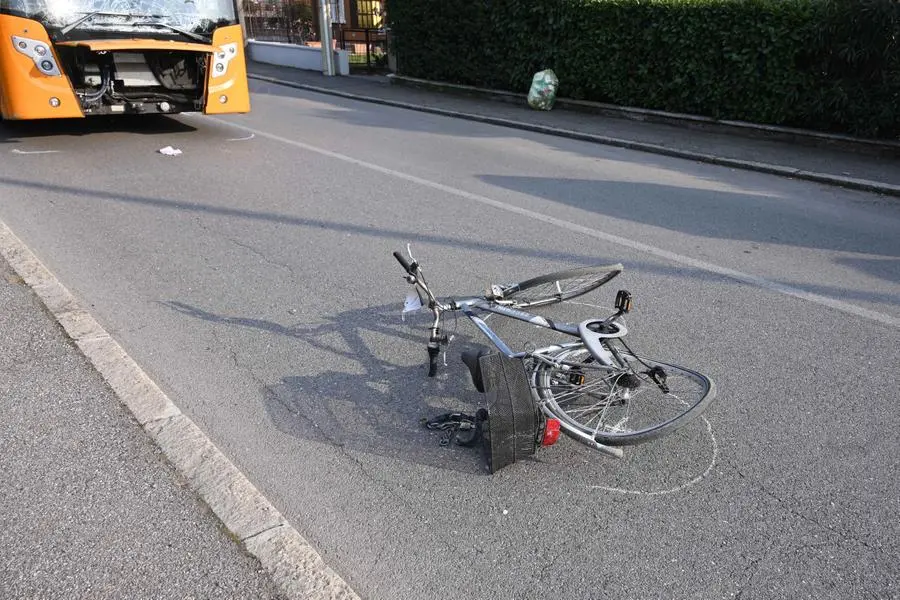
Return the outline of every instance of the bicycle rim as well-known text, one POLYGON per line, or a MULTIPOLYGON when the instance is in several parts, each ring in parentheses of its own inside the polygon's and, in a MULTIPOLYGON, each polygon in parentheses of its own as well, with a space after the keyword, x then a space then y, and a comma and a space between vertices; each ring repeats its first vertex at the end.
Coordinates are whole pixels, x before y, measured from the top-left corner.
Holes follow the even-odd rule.
POLYGON ((583 345, 554 354, 551 363, 540 363, 535 370, 534 382, 538 395, 553 415, 603 444, 614 446, 639 444, 670 434, 691 422, 702 413, 715 396, 715 387, 711 380, 698 372, 679 366, 621 353, 627 368, 605 366, 596 361, 583 345), (666 391, 654 379, 650 369, 661 367, 665 374, 666 391))
POLYGON ((533 278, 514 285, 503 287, 503 300, 510 300, 514 308, 526 308, 546 305, 570 299, 582 295, 599 287, 618 275, 624 269, 621 264, 585 267, 552 273, 533 278))

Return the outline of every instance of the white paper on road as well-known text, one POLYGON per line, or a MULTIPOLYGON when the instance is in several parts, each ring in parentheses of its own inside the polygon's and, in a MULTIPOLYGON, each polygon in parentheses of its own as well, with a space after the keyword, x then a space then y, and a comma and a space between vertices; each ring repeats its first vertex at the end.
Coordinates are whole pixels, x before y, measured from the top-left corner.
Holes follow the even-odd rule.
POLYGON ((421 299, 418 294, 413 291, 408 294, 404 303, 403 314, 415 311, 420 310, 423 306, 421 299))
POLYGON ((182 154, 182 151, 171 146, 167 146, 159 150, 159 153, 170 156, 176 156, 182 154))

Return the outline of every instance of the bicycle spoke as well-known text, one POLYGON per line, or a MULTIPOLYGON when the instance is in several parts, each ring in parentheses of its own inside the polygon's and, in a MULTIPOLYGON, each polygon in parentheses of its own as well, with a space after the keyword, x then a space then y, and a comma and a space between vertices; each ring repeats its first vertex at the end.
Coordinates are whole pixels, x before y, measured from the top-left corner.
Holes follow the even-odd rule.
MULTIPOLYGON (((594 429, 594 434, 599 431, 626 432, 625 425, 629 418, 627 411, 625 417, 615 416, 616 423, 609 425, 607 417, 608 413, 616 407, 624 405, 626 401, 617 396, 618 387, 617 380, 625 374, 621 371, 614 371, 608 375, 590 383, 583 383, 571 384, 563 381, 559 383, 557 387, 568 390, 555 396, 557 403, 565 409, 568 414, 583 424, 594 429), (582 403, 586 399, 592 399, 592 403, 582 403)), ((560 371, 563 377, 585 377, 584 373, 560 371)))
POLYGON ((537 368, 539 375, 536 380, 538 396, 548 402, 551 412, 562 415, 581 430, 597 439, 627 440, 657 436, 664 427, 675 430, 670 424, 678 420, 685 422, 684 415, 689 413, 707 397, 711 387, 708 380, 697 374, 674 366, 636 359, 626 353, 622 356, 630 365, 626 368, 618 368, 597 363, 583 346, 561 351, 550 360, 541 363, 537 368), (660 372, 665 375, 665 388, 658 381, 660 372))

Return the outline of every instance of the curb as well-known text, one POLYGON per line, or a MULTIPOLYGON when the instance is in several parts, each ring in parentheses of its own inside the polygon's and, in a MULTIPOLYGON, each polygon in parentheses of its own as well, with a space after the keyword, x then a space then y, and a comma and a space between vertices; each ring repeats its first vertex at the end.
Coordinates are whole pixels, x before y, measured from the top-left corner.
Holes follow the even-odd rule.
MULTIPOLYGON (((595 114, 636 121, 658 123, 697 129, 706 131, 761 139, 774 140, 812 146, 835 148, 868 155, 900 157, 900 141, 860 138, 854 136, 733 120, 720 120, 703 116, 623 106, 598 102, 561 98, 557 98, 554 105, 565 110, 595 114)), ((453 94, 475 96, 508 103, 523 105, 527 100, 527 94, 428 80, 395 74, 387 74, 387 78, 391 84, 402 85, 453 94)))
MULTIPOLYGON (((745 170, 804 180, 851 189, 900 197, 900 186, 869 180, 809 171, 767 163, 734 159, 672 148, 655 144, 645 143, 513 120, 445 109, 346 92, 320 86, 292 82, 272 77, 250 73, 249 78, 279 85, 350 99, 473 121, 605 145, 646 152, 745 170)), ((504 95, 513 93, 500 92, 504 95)))
POLYGON ((212 442, 163 392, 25 245, 4 223, 0 220, 0 254, 29 286, 175 468, 247 551, 258 559, 282 594, 288 599, 337 600, 359 600, 359 596, 326 564, 315 550, 212 442))

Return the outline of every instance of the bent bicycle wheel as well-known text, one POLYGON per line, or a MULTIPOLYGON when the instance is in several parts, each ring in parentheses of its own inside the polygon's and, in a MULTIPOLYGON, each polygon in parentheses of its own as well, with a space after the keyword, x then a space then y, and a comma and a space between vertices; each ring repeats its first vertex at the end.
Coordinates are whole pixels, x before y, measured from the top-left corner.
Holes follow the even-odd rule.
POLYGON ((502 299, 511 301, 514 308, 537 307, 567 300, 584 294, 597 288, 606 283, 622 272, 624 267, 620 264, 584 267, 552 273, 533 278, 514 285, 502 287, 502 299))
POLYGON ((603 444, 611 446, 633 445, 649 441, 672 433, 691 422, 703 412, 715 396, 715 385, 709 378, 695 371, 675 365, 637 357, 628 353, 619 353, 626 364, 625 368, 607 366, 598 362, 582 344, 562 351, 551 357, 551 361, 538 364, 534 371, 534 383, 539 396, 551 413, 558 418, 603 444))

